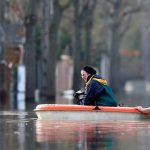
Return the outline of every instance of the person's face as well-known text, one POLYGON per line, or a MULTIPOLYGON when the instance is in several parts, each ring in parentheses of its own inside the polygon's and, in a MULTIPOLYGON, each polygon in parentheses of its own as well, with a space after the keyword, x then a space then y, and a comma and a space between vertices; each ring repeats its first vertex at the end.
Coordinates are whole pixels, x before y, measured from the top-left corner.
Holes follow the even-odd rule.
POLYGON ((81 71, 81 75, 82 79, 86 82, 89 75, 86 71, 82 70, 81 71))

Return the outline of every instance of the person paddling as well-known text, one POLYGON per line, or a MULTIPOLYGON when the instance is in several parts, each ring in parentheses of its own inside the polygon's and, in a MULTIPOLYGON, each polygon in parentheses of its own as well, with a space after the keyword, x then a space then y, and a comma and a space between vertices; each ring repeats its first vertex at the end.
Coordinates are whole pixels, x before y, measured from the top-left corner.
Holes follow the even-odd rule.
MULTIPOLYGON (((117 100, 111 88, 108 84, 106 80, 104 79, 99 75, 98 75, 96 71, 93 67, 89 66, 86 66, 81 69, 81 76, 83 80, 84 80, 86 84, 85 86, 85 90, 82 94, 84 93, 84 95, 81 100, 80 98, 79 105, 87 105, 104 106, 112 106, 116 107, 117 105, 117 100)), ((78 94, 79 92, 75 94, 75 97, 79 96, 81 94, 78 94)))

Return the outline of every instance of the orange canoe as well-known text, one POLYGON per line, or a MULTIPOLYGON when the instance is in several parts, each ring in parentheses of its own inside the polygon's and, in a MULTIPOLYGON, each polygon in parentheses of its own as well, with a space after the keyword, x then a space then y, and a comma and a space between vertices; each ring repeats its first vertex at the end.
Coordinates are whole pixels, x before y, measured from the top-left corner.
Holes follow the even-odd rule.
POLYGON ((39 104, 41 105, 37 105, 37 106, 34 110, 36 113, 39 119, 43 119, 58 120, 56 119, 63 120, 67 119, 76 120, 83 120, 81 119, 88 120, 101 120, 101 119, 105 120, 107 119, 112 120, 124 119, 122 120, 143 119, 150 119, 150 115, 145 115, 141 113, 134 107, 113 107, 97 106, 93 106, 77 105, 73 105, 51 104, 39 104))

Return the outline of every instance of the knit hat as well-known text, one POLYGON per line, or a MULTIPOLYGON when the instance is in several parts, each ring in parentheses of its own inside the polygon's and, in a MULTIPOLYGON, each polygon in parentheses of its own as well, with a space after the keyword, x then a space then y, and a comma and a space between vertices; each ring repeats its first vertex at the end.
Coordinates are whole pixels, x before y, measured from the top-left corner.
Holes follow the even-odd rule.
POLYGON ((95 69, 93 67, 89 66, 85 66, 85 68, 84 66, 82 70, 86 71, 88 74, 95 75, 97 73, 95 69))

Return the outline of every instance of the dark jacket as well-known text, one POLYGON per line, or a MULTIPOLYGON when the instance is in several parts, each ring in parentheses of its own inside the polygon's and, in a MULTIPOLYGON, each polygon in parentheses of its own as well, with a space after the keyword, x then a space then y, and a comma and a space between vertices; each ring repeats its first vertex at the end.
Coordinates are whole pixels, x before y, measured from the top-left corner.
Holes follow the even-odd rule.
POLYGON ((81 102, 82 105, 88 105, 105 106, 117 106, 117 101, 113 93, 111 88, 107 85, 107 81, 106 80, 101 78, 100 76, 96 75, 93 76, 89 78, 87 84, 86 82, 85 92, 86 96, 85 97, 81 102))

